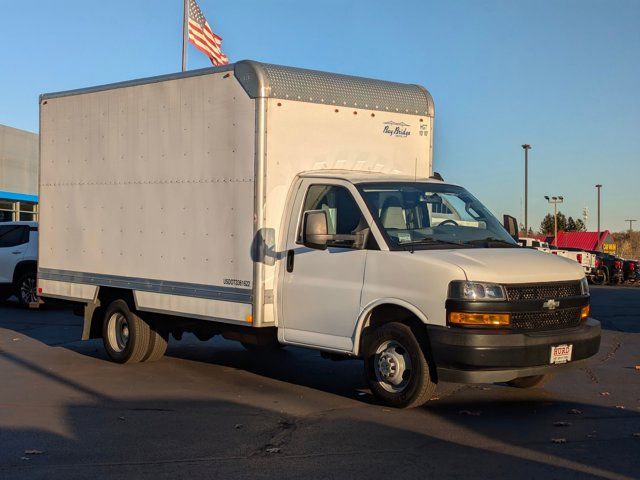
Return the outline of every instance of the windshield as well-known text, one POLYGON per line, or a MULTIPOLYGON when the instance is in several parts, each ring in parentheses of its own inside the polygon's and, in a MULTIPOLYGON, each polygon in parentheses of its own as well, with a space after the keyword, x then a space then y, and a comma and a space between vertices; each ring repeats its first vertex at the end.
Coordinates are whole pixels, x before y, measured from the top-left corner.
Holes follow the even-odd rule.
POLYGON ((518 247, 518 245, 493 215, 474 197, 462 187, 436 183, 406 183, 360 183, 358 187, 371 213, 385 235, 392 249, 423 248, 518 247))

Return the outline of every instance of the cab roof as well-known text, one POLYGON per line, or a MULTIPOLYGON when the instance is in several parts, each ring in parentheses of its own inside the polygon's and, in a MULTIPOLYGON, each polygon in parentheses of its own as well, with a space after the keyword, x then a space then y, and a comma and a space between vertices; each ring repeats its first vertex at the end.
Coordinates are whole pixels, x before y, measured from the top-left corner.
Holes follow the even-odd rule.
POLYGON ((344 180, 355 184, 372 182, 377 183, 390 182, 415 182, 441 184, 449 183, 430 177, 417 177, 408 175, 368 171, 346 170, 334 170, 329 169, 325 170, 318 170, 303 172, 299 175, 304 178, 324 178, 344 180))

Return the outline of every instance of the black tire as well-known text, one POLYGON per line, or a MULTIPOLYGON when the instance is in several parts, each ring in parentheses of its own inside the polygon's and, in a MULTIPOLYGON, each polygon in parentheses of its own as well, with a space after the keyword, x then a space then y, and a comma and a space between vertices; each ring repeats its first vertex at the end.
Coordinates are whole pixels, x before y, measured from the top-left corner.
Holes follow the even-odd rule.
POLYGON ((21 307, 28 308, 30 303, 38 302, 37 288, 36 271, 34 270, 28 270, 20 275, 15 285, 15 294, 21 307))
POLYGON ((128 304, 123 300, 118 299, 110 303, 106 310, 103 323, 103 342, 106 351, 111 360, 117 363, 134 363, 142 361, 149 352, 151 332, 148 324, 137 315, 130 310, 128 304))
POLYGON ((602 275, 598 276, 594 275, 591 278, 591 282, 595 285, 605 285, 607 282, 607 276, 606 271, 602 270, 602 275))
POLYGON ((544 374, 546 375, 541 375, 522 377, 507 382, 508 385, 517 388, 529 388, 540 387, 544 385, 552 376, 551 374, 544 374))
POLYGON ((150 327, 150 336, 148 349, 146 354, 141 361, 145 362, 151 362, 159 360, 165 355, 168 344, 168 335, 160 330, 152 323, 150 327))
POLYGON ((404 324, 393 322, 384 325, 370 333, 365 337, 364 348, 365 376, 372 392, 380 401, 389 406, 397 408, 413 408, 424 404, 432 398, 436 390, 436 384, 432 381, 428 362, 420 345, 409 326, 404 324))

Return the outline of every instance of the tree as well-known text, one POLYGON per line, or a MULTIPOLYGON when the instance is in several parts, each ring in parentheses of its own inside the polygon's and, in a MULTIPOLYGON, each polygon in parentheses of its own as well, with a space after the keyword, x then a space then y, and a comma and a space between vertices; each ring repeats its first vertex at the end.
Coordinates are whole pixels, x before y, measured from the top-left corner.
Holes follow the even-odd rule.
POLYGON ((567 227, 566 231, 572 231, 576 232, 585 231, 586 229, 584 223, 581 219, 577 219, 575 220, 571 217, 570 216, 567 220, 567 227))
MULTIPOLYGON (((554 218, 553 214, 547 214, 542 221, 540 226, 540 230, 542 234, 550 235, 554 235, 554 218)), ((557 227, 558 231, 566 231, 568 221, 564 214, 558 211, 557 216, 557 227)))
POLYGON ((540 225, 540 230, 542 234, 549 235, 553 235, 554 231, 554 219, 552 214, 547 214, 543 219, 540 225))
POLYGON ((567 229, 567 219, 564 214, 559 211, 558 210, 557 217, 557 227, 558 231, 566 231, 567 229))

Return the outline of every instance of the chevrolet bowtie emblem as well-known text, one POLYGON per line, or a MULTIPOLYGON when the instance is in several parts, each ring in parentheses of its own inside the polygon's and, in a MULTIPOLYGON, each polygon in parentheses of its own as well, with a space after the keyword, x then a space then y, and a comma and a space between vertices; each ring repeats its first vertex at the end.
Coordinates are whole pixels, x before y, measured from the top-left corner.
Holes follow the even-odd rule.
POLYGON ((560 302, 551 298, 543 303, 542 307, 549 310, 553 310, 558 307, 560 306, 560 302))

